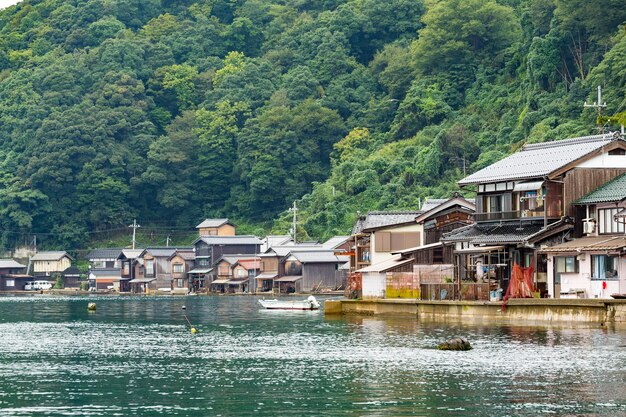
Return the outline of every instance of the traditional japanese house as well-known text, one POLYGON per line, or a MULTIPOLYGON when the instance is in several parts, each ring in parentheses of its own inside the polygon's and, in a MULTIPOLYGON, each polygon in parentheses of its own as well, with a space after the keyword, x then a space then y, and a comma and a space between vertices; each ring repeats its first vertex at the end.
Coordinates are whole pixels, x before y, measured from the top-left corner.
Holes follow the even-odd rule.
POLYGON ((280 293, 291 292, 307 292, 318 291, 322 289, 329 289, 333 290, 339 288, 344 284, 342 281, 342 274, 339 270, 339 267, 348 261, 348 257, 336 256, 333 251, 301 251, 295 250, 286 255, 279 263, 278 278, 274 278, 274 284, 280 293))
MULTIPOLYGON (((149 290, 170 291, 172 288, 172 275, 170 259, 177 251, 193 252, 193 248, 189 247, 180 248, 170 247, 154 247, 147 248, 137 257, 142 260, 140 269, 141 277, 135 278, 153 279, 155 280, 147 283, 149 290)), ((135 281, 135 283, 140 284, 146 282, 141 282, 135 281)))
POLYGON ((37 279, 50 281, 54 285, 54 274, 60 274, 72 265, 71 264, 73 259, 67 252, 61 251, 47 251, 43 252, 39 252, 30 258, 30 260, 32 271, 32 275, 37 279))
POLYGON ((91 287, 99 290, 111 289, 117 291, 127 290, 128 285, 122 285, 121 268, 121 264, 119 257, 122 252, 122 248, 98 248, 91 251, 86 257, 90 265, 89 281, 93 284, 91 287), (100 272, 94 273, 96 271, 100 272))
POLYGON ((289 245, 275 245, 266 250, 265 252, 259 255, 260 259, 260 268, 259 273, 256 277, 256 292, 264 292, 271 291, 274 287, 273 280, 279 277, 279 264, 283 258, 293 251, 322 251, 327 252, 330 250, 320 245, 287 244, 289 245))
POLYGON ((573 219, 580 215, 572 203, 597 187, 626 171, 626 143, 618 133, 603 134, 522 146, 521 150, 459 181, 459 185, 477 190, 475 224, 457 229, 444 236, 442 242, 455 244, 455 264, 458 279, 467 280, 496 280, 505 290, 510 279, 513 264, 534 268, 537 287, 543 293, 547 288, 547 255, 536 251, 541 247, 554 245, 573 233, 573 219))
POLYGON ((450 199, 444 200, 440 199, 434 200, 438 204, 432 204, 429 199, 423 206, 428 210, 422 209, 422 213, 415 219, 416 223, 423 224, 423 245, 427 245, 440 242, 441 237, 445 234, 454 230, 474 223, 473 217, 476 209, 475 203, 473 199, 466 199, 456 192, 450 199))
POLYGON ((352 246, 352 240, 350 236, 335 236, 322 243, 321 246, 326 249, 333 250, 336 254, 340 255, 346 255, 351 250, 352 246))
POLYGON ((423 245, 423 225, 416 223, 415 219, 423 212, 419 211, 390 211, 388 212, 370 212, 366 215, 358 218, 353 227, 351 238, 353 242, 350 254, 351 270, 354 271, 393 258, 392 252, 423 245))
POLYGON ((121 269, 121 263, 119 257, 122 252, 123 248, 98 248, 91 251, 86 257, 89 262, 91 269, 121 269))
POLYGON ((233 272, 233 266, 237 264, 240 259, 253 259, 255 255, 253 254, 236 254, 234 255, 225 255, 216 260, 214 268, 213 267, 215 280, 214 278, 209 284, 208 283, 210 291, 221 293, 229 292, 229 290, 235 291, 237 288, 229 288, 230 281, 234 279, 233 272))
POLYGON ((189 290, 189 279, 188 274, 193 268, 195 261, 195 254, 192 248, 185 249, 177 249, 169 258, 172 283, 172 290, 189 290))
POLYGON ((236 226, 226 218, 219 219, 206 219, 196 227, 198 229, 200 237, 209 236, 234 236, 236 233, 236 226))
POLYGON ((120 291, 123 292, 127 292, 131 291, 134 285, 136 292, 145 293, 145 285, 155 279, 142 277, 141 265, 139 261, 139 257, 145 249, 132 249, 126 248, 121 250, 121 253, 117 256, 121 266, 120 291))
POLYGON ((261 240, 262 242, 260 253, 263 253, 273 246, 294 245, 293 238, 289 235, 269 235, 261 240))
POLYGON ((547 291, 550 296, 556 298, 609 298, 611 294, 626 294, 626 174, 622 174, 573 202, 577 215, 572 240, 541 249, 547 256, 547 291))
POLYGON ((26 274, 26 266, 12 259, 0 259, 0 290, 5 291, 10 291, 23 290, 26 283, 27 282, 33 279, 33 277, 26 274))
POLYGON ((120 270, 116 268, 101 268, 99 269, 91 269, 88 276, 90 284, 90 288, 97 290, 108 290, 118 292, 120 291, 120 283, 121 279, 120 270))
POLYGON ((238 259, 236 263, 232 267, 232 277, 227 284, 236 292, 256 292, 256 277, 259 273, 260 267, 260 257, 242 258, 244 257, 238 259))
POLYGON ((80 289, 80 279, 81 273, 77 266, 72 266, 63 271, 62 275, 64 288, 80 289))

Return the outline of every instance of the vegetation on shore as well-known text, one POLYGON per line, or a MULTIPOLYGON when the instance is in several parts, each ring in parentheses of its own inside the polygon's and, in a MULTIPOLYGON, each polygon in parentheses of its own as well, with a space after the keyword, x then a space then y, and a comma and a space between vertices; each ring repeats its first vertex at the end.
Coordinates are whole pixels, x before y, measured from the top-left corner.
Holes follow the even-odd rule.
POLYGON ((455 182, 464 175, 499 159, 524 144, 596 132, 594 110, 582 108, 583 101, 594 102, 597 85, 602 85, 607 106, 602 122, 610 129, 623 120, 626 101, 626 10, 619 1, 591 2, 578 0, 329 0, 311 2, 296 0, 27 0, 0 12, 0 240, 5 249, 27 241, 34 233, 45 248, 82 248, 126 234, 133 217, 159 230, 191 230, 204 217, 231 217, 248 232, 287 232, 291 218, 287 209, 294 200, 299 200, 300 236, 321 239, 348 232, 358 212, 376 209, 415 209, 425 197, 447 197, 457 189, 455 182))

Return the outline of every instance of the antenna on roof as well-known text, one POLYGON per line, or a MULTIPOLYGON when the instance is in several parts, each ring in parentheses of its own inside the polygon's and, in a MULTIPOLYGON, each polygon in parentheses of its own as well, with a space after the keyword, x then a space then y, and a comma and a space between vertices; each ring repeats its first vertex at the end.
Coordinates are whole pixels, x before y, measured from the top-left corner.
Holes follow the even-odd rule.
POLYGON ((606 102, 602 103, 602 95, 601 86, 597 87, 598 100, 592 104, 588 104, 585 100, 584 105, 585 108, 595 108, 597 113, 597 121, 598 129, 600 134, 604 133, 604 128, 602 120, 602 113, 603 109, 607 107, 606 102))

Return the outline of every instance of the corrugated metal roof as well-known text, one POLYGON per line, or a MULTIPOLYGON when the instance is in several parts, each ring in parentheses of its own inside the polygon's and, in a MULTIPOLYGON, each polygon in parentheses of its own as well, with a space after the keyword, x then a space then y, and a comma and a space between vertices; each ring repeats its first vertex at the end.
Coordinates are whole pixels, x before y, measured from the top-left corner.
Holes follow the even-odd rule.
POLYGON ((96 248, 91 251, 86 257, 88 260, 101 259, 117 259, 122 252, 123 248, 96 248))
POLYGON ((276 273, 262 273, 264 274, 260 274, 255 277, 258 280, 262 280, 273 279, 277 277, 279 275, 276 273))
POLYGON ((283 276, 279 278, 277 278, 273 281, 278 282, 294 282, 299 280, 302 279, 302 276, 283 276))
POLYGON ((40 252, 31 257, 32 262, 33 261, 55 261, 59 260, 65 256, 67 256, 71 259, 72 259, 67 252, 63 251, 47 251, 45 252, 40 252))
POLYGON ((202 241, 210 245, 247 245, 261 245, 262 241, 255 236, 249 235, 236 235, 234 236, 204 236, 197 239, 194 244, 198 242, 198 241, 202 241))
POLYGON ((622 174, 582 197, 574 202, 573 204, 594 204, 606 202, 614 202, 626 199, 626 174, 622 174))
POLYGON ((464 185, 512 180, 536 178, 545 176, 620 138, 619 134, 615 133, 574 138, 542 143, 525 145, 521 150, 460 180, 458 185, 464 185))
POLYGON ((220 218, 216 219, 206 219, 197 226, 195 227, 198 228, 216 228, 221 226, 227 223, 231 224, 228 218, 220 218))
POLYGON ((590 236, 577 239, 547 248, 543 248, 541 252, 553 253, 589 251, 595 251, 618 250, 626 249, 626 236, 590 236))
POLYGON ((334 255, 333 251, 324 252, 318 251, 311 252, 293 252, 290 254, 302 263, 340 263, 340 262, 336 255, 334 255))
POLYGON ((377 272, 381 273, 402 265, 413 262, 413 259, 402 259, 402 256, 396 255, 394 257, 382 262, 377 263, 361 269, 360 269, 355 272, 377 272))
POLYGON ((359 217, 353 226, 352 235, 358 234, 365 231, 397 225, 415 222, 415 218, 420 215, 423 211, 371 211, 367 215, 359 217))
POLYGON ((350 239, 350 236, 334 236, 322 244, 323 247, 329 249, 334 249, 343 244, 348 240, 350 239))
POLYGON ((12 259, 0 259, 0 268, 26 268, 26 266, 21 264, 18 262, 12 259))

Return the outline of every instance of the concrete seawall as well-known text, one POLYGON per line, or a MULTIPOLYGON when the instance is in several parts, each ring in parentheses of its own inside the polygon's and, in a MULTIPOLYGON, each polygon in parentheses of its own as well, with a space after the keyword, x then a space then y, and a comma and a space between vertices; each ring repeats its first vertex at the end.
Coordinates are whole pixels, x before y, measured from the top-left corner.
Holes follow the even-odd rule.
POLYGON ((386 315, 397 315, 410 316, 420 319, 447 321, 479 322, 492 321, 515 323, 525 322, 530 323, 569 323, 573 322, 605 324, 610 323, 626 323, 626 300, 596 299, 519 299, 509 300, 504 310, 501 302, 449 301, 434 301, 407 299, 372 299, 370 300, 326 300, 324 307, 326 315, 341 314, 386 315))

